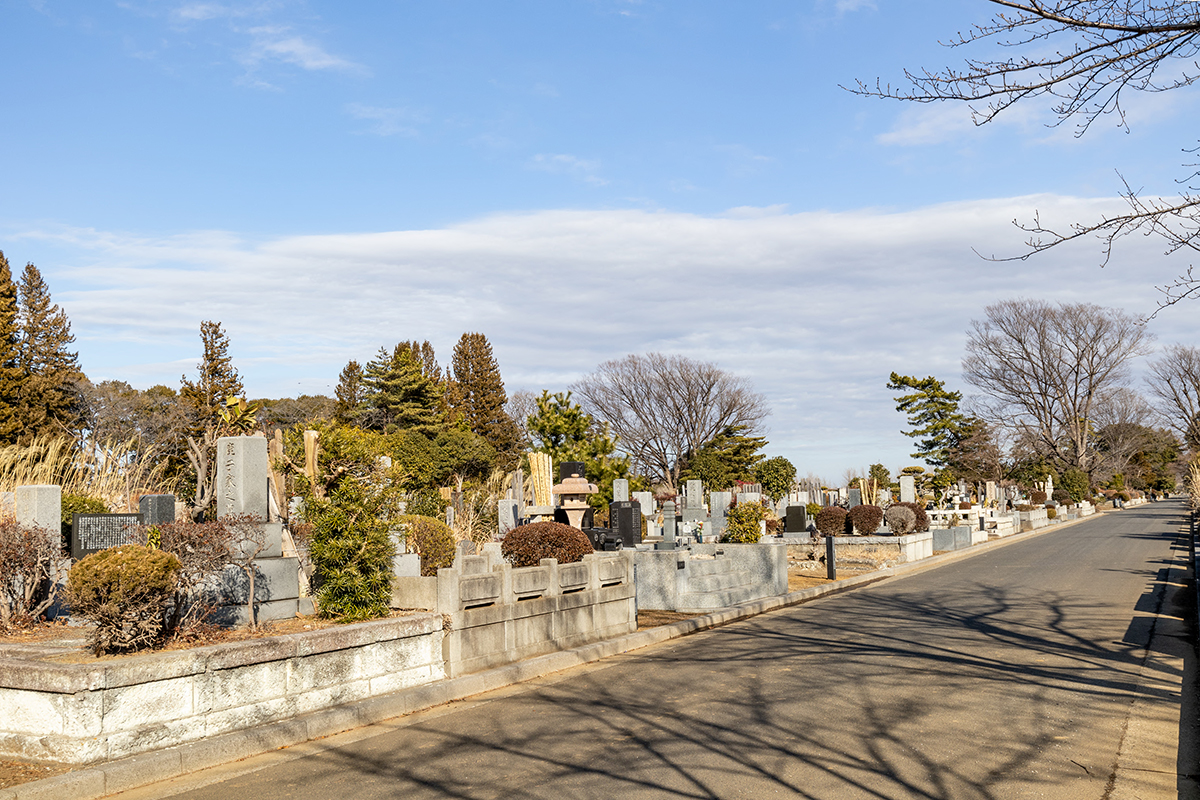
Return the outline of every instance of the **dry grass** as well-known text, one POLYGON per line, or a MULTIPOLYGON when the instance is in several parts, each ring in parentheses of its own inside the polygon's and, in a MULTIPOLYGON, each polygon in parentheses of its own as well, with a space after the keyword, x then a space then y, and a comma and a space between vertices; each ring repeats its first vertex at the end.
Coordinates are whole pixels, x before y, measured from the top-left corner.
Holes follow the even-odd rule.
POLYGON ((0 448, 0 491, 13 491, 17 486, 54 484, 61 486, 64 495, 72 494, 100 498, 113 511, 131 511, 136 497, 142 494, 169 492, 175 487, 163 479, 160 467, 154 465, 154 453, 135 451, 135 440, 120 443, 104 442, 89 451, 79 448, 76 442, 67 437, 39 437, 26 446, 12 445, 0 448))

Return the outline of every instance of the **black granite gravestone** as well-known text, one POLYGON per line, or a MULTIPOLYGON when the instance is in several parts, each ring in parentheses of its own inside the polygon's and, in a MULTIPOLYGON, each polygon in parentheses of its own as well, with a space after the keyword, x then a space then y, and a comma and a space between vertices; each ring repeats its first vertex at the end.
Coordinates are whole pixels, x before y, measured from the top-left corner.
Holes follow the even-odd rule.
POLYGON ((151 495, 143 495, 139 501, 139 510, 146 525, 155 525, 171 523, 175 522, 175 496, 171 494, 155 494, 151 495))
POLYGON ((633 549, 641 540, 641 506, 637 501, 617 501, 609 504, 609 524, 613 532, 622 542, 625 547, 633 549))
POLYGON ((143 523, 143 515, 139 514, 74 514, 71 529, 71 557, 77 560, 96 552, 116 546, 135 543, 134 528, 143 523))
POLYGON ((788 506, 786 510, 785 527, 785 533, 802 533, 807 531, 808 522, 807 519, 807 510, 805 506, 788 506))

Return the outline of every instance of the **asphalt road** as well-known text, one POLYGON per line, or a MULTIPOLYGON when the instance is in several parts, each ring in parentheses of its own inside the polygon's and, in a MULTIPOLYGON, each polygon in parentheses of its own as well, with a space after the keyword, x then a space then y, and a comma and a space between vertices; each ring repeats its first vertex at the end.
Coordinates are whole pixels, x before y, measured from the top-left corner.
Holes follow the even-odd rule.
MULTIPOLYGON (((1068 798, 1175 797, 1181 684, 1185 668, 1183 612, 1188 595, 1168 566, 1181 555, 1182 502, 1168 501, 1105 515, 955 563, 775 612, 361 731, 184 778, 144 795, 200 799, 485 798, 723 797, 888 798, 1068 798)), ((1185 740, 1178 759, 1188 774, 1195 749, 1185 740)), ((1191 782, 1184 778, 1180 796, 1191 796, 1191 782)), ((1196 712, 1185 697, 1185 719, 1196 712)))

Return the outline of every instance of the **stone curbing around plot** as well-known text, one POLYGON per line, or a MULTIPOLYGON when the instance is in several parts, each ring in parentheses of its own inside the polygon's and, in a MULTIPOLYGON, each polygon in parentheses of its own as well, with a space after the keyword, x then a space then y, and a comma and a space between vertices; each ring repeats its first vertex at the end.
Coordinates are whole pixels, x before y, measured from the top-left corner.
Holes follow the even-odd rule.
POLYGON ((920 573, 1086 521, 1079 519, 983 543, 977 546, 782 595, 749 602, 701 616, 556 653, 551 653, 478 673, 452 678, 302 715, 292 718, 85 768, 63 775, 0 790, 0 800, 92 800, 292 745, 387 720, 550 674, 775 610, 846 591, 894 577, 920 573))

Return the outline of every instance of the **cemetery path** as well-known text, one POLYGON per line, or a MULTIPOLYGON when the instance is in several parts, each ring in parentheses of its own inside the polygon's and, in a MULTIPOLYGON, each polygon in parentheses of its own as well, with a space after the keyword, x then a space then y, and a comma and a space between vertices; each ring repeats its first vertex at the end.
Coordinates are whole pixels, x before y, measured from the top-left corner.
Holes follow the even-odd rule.
POLYGON ((1182 502, 1167 501, 1106 515, 940 567, 792 607, 405 718, 128 793, 121 797, 235 798, 465 798, 736 797, 1005 799, 1010 798, 1157 798, 1196 795, 1189 773, 1196 760, 1194 724, 1181 724, 1181 685, 1184 720, 1196 720, 1193 654, 1182 617, 1191 611, 1183 584, 1182 502))

